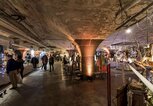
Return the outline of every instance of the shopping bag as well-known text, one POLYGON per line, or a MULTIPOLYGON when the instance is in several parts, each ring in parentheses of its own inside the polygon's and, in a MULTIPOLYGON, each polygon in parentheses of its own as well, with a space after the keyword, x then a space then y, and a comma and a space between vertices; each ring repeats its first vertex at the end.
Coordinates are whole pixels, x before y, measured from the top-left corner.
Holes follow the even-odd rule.
POLYGON ((17 74, 17 82, 18 84, 22 84, 22 79, 20 74, 17 74))

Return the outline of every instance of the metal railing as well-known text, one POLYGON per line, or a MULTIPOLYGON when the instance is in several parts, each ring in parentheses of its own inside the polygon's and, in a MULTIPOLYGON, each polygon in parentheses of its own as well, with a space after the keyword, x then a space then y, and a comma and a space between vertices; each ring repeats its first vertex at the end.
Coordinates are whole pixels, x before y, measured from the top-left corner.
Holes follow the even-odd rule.
POLYGON ((131 69, 137 76, 146 86, 147 87, 153 92, 153 84, 150 82, 142 75, 134 68, 130 65, 129 66, 131 69))

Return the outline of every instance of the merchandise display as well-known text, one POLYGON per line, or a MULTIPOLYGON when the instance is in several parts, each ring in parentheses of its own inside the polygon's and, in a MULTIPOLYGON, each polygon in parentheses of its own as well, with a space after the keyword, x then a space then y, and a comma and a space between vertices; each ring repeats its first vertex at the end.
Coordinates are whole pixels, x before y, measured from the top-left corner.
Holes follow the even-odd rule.
POLYGON ((4 60, 4 50, 2 45, 0 45, 0 73, 2 73, 2 75, 3 75, 5 71, 4 60))
POLYGON ((4 59, 4 55, 1 51, 0 56, 0 73, 4 74, 5 70, 4 59))

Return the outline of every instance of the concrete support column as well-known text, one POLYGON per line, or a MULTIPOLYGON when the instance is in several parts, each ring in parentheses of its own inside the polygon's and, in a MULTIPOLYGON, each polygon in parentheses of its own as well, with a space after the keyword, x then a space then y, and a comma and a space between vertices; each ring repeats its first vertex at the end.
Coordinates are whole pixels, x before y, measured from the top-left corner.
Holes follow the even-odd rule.
POLYGON ((93 75, 94 69, 94 56, 96 49, 98 46, 102 41, 102 39, 76 39, 75 41, 77 42, 80 48, 81 52, 81 61, 82 59, 81 63, 82 67, 82 71, 84 76, 88 76, 89 77, 93 75))

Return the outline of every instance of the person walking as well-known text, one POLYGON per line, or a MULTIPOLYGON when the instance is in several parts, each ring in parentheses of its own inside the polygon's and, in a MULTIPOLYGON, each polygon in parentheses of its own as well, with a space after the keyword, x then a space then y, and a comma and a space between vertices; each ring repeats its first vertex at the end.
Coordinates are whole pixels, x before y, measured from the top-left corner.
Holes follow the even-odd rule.
POLYGON ((51 70, 54 71, 54 59, 53 55, 50 55, 49 59, 50 71, 51 73, 51 70))
POLYGON ((18 82, 17 73, 17 69, 18 69, 17 65, 18 65, 16 61, 14 60, 12 55, 8 55, 8 57, 7 55, 8 59, 6 67, 6 73, 8 74, 10 81, 12 85, 12 88, 10 89, 16 89, 17 87, 17 80, 18 82))
POLYGON ((43 66, 42 64, 42 70, 44 67, 45 72, 47 69, 48 58, 47 55, 44 55, 42 58, 42 62, 43 66))
POLYGON ((22 55, 18 55, 17 58, 18 66, 18 70, 20 74, 22 79, 23 79, 23 76, 24 67, 23 63, 24 65, 24 60, 22 59, 22 55))
POLYGON ((68 63, 66 55, 64 55, 63 60, 63 62, 64 66, 68 63))
POLYGON ((32 66, 33 64, 33 66, 34 71, 37 67, 37 65, 39 62, 38 58, 35 56, 31 59, 32 66))
POLYGON ((78 54, 76 58, 77 69, 81 70, 80 69, 80 56, 78 54))
POLYGON ((31 54, 27 53, 26 60, 27 58, 27 62, 29 65, 31 58, 31 54))

